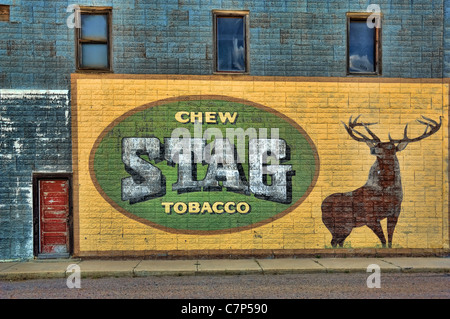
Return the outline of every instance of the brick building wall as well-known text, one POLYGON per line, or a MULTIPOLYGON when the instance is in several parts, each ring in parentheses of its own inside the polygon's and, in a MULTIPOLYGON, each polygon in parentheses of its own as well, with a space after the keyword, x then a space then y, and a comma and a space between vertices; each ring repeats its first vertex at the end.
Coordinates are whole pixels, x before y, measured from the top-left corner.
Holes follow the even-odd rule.
MULTIPOLYGON (((209 78, 213 73, 214 55, 212 10, 249 10, 250 77, 263 77, 270 81, 274 77, 296 77, 295 82, 306 82, 317 88, 325 85, 322 77, 329 77, 332 83, 347 81, 346 66, 346 12, 366 12, 371 1, 323 1, 319 0, 277 1, 248 0, 234 1, 199 0, 179 1, 99 1, 95 6, 112 6, 112 68, 114 74, 205 76, 199 86, 214 82, 216 78, 209 78)), ((0 128, 1 144, 0 155, 2 173, 0 195, 0 260, 27 258, 33 257, 33 224, 32 175, 38 172, 60 172, 78 174, 72 167, 74 138, 71 127, 74 96, 71 75, 76 72, 75 61, 75 32, 66 25, 70 12, 65 11, 72 1, 2 0, 0 4, 10 5, 10 22, 0 21, 0 128)), ((382 74, 372 79, 364 77, 352 78, 356 84, 360 79, 369 83, 394 83, 389 98, 389 112, 386 105, 380 106, 380 86, 376 86, 371 94, 353 84, 357 98, 345 91, 315 91, 306 96, 301 95, 295 103, 281 102, 286 108, 317 103, 317 117, 334 102, 340 105, 339 111, 345 111, 327 125, 335 125, 348 118, 354 103, 361 103, 363 113, 370 114, 382 124, 388 118, 390 125, 401 125, 424 113, 435 119, 438 114, 446 117, 448 79, 450 75, 450 53, 449 0, 392 1, 380 0, 378 4, 382 13, 382 74), (397 87, 404 79, 416 79, 411 88, 397 87), (406 106, 410 115, 403 117, 400 105, 406 106), (430 88, 429 82, 439 86, 430 88)), ((440 210, 434 205, 441 241, 435 238, 422 245, 415 239, 408 242, 403 236, 401 247, 428 248, 448 248, 448 214, 445 206, 440 210)), ((158 96, 149 98, 134 96, 131 100, 146 103, 179 95, 195 94, 196 90, 186 86, 179 90, 167 86, 172 78, 168 77, 164 88, 156 88, 158 96)), ((254 93, 250 88, 245 92, 240 92, 237 97, 271 107, 271 97, 264 97, 264 92, 254 93)), ((239 91, 239 76, 228 78, 227 86, 239 91)), ((445 151, 440 158, 442 169, 432 171, 447 175, 445 151)), ((362 166, 360 175, 366 177, 371 163, 362 166)), ((375 245, 373 239, 358 241, 371 247, 375 245)), ((340 144, 346 133, 333 126, 334 132, 341 134, 340 144)), ((328 242, 324 231, 317 243, 328 242)), ((446 143, 446 131, 441 134, 442 148, 446 143)), ((92 5, 92 1, 78 1, 78 5, 92 5)), ((439 198, 446 198, 448 191, 444 188, 439 198)), ((82 250, 94 251, 91 241, 89 248, 77 247, 82 250)), ((429 226, 413 232, 416 236, 429 226)), ((288 91, 280 95, 290 99, 288 91)), ((304 247, 316 247, 316 244, 307 245, 303 243, 304 247)), ((221 95, 237 95, 222 91, 221 95)), ((302 126, 300 118, 293 118, 302 126)), ((219 92, 207 91, 212 96, 219 92)), ((101 105, 108 108, 104 100, 101 105)), ((410 229, 420 229, 417 225, 410 229)))
MULTIPOLYGON (((212 9, 250 10, 250 70, 252 75, 273 76, 346 76, 345 62, 346 52, 346 12, 366 11, 369 3, 365 1, 211 1, 170 1, 96 1, 95 6, 113 6, 113 71, 120 74, 190 74, 205 75, 213 73, 212 9)), ((1 24, 0 61, 0 87, 5 88, 68 89, 70 84, 70 74, 75 71, 74 30, 67 27, 66 21, 70 14, 66 10, 71 1, 19 1, 5 0, 1 2, 11 5, 10 22, 1 24)), ((440 78, 443 73, 443 0, 395 1, 377 1, 383 14, 383 77, 440 78)), ((92 1, 78 1, 78 5, 92 5, 92 1)))
POLYGON ((29 258, 33 256, 33 205, 32 172, 71 172, 71 157, 70 98, 67 90, 22 90, 0 89, 0 159, 1 163, 0 186, 0 259, 12 259, 29 258))
POLYGON ((450 76, 450 2, 449 0, 445 0, 444 3, 444 36, 443 40, 444 54, 444 65, 443 78, 449 78, 450 76))
MULTIPOLYGON (((72 113, 76 115, 73 129, 77 136, 74 142, 74 175, 76 206, 74 211, 78 235, 75 244, 75 255, 80 256, 207 256, 251 254, 271 255, 336 254, 348 252, 410 254, 415 253, 436 254, 448 247, 448 176, 446 163, 448 144, 447 120, 449 85, 439 81, 394 79, 390 81, 291 77, 241 77, 237 80, 224 76, 161 76, 113 75, 104 77, 73 75, 72 113), (247 129, 247 127, 279 128, 280 136, 291 148, 291 157, 282 164, 292 166, 292 202, 275 205, 272 200, 255 200, 257 193, 235 195, 224 187, 209 192, 203 187, 187 193, 177 193, 174 185, 182 177, 178 165, 172 166, 164 159, 149 155, 150 162, 160 170, 165 179, 164 193, 133 204, 124 198, 123 179, 133 176, 132 170, 126 168, 124 139, 157 137, 166 145, 174 127, 189 128, 193 137, 192 124, 180 124, 175 113, 184 111, 199 112, 233 111, 236 101, 248 106, 237 110, 237 120, 230 127, 247 129), (424 126, 413 122, 422 115, 437 121, 442 116, 442 127, 432 136, 419 142, 413 142, 397 152, 399 168, 378 168, 376 175, 384 172, 401 178, 403 196, 391 250, 382 247, 380 240, 369 227, 351 227, 352 220, 366 217, 379 208, 384 215, 380 201, 388 200, 382 196, 368 193, 338 212, 339 218, 351 231, 342 248, 334 249, 331 242, 333 231, 324 222, 323 202, 332 194, 352 191, 374 180, 369 172, 376 161, 376 150, 372 152, 366 143, 353 140, 340 122, 362 113, 361 121, 379 124, 370 129, 385 143, 390 133, 393 138, 402 138, 405 125, 409 124, 408 136, 412 138, 422 135, 424 126), (308 154, 308 148, 293 145, 297 138, 282 125, 255 112, 254 103, 279 114, 293 125, 299 125, 310 138, 316 164, 297 155, 308 154), (225 205, 230 199, 234 203, 245 202, 251 207, 244 217, 234 211, 211 212, 209 208, 200 211, 184 207, 193 202, 225 205), (364 217, 348 215, 359 205, 365 205, 364 217), (298 189, 305 180, 311 188, 305 192, 298 189), (161 132, 154 123, 158 119, 165 124, 161 132), (221 218, 220 229, 212 221, 221 218), (211 101, 221 101, 218 106, 211 101)), ((196 166, 196 180, 205 180, 208 163, 202 162, 196 166)), ((247 182, 252 162, 247 158, 242 165, 247 182)), ((219 122, 206 127, 220 129, 225 125, 219 122)), ((387 239, 386 219, 382 219, 381 226, 387 239)), ((147 158, 142 148, 142 158, 147 158)))

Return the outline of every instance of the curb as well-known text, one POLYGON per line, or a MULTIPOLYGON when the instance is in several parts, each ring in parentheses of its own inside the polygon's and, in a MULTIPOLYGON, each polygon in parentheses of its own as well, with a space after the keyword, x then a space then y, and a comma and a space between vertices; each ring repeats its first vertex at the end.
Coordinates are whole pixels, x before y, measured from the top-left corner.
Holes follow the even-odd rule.
POLYGON ((73 273, 69 266, 74 264, 80 267, 80 278, 129 277, 176 276, 252 275, 310 274, 315 273, 365 273, 373 271, 368 269, 368 265, 377 265, 382 273, 450 273, 450 258, 417 258, 400 257, 396 258, 314 258, 292 259, 241 259, 225 260, 221 259, 207 260, 85 260, 75 259, 53 260, 35 260, 23 262, 16 262, 0 263, 0 280, 7 281, 66 278, 73 273))

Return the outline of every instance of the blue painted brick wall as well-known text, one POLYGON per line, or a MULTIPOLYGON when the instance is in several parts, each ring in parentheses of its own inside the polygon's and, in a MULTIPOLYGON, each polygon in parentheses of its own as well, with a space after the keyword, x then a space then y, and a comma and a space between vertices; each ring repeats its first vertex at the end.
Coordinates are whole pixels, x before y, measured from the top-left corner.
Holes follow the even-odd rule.
MULTIPOLYGON (((213 68, 212 9, 250 10, 251 75, 310 76, 346 76, 345 64, 346 46, 346 26, 345 13, 351 11, 366 11, 369 1, 353 0, 302 0, 294 1, 240 0, 230 1, 224 0, 94 1, 96 6, 113 6, 113 67, 115 73, 184 74, 212 74, 213 68)), ((69 14, 65 8, 74 1, 60 1, 2 0, 11 4, 11 22, 0 22, 0 88, 69 89, 70 73, 75 72, 74 43, 74 30, 67 27, 66 21, 69 14)), ((383 77, 443 77, 443 16, 444 0, 376 0, 384 14, 383 25, 383 77)), ((94 2, 82 0, 77 4, 88 5, 94 2)))
POLYGON ((0 260, 19 259, 33 257, 33 227, 32 172, 71 172, 71 148, 69 102, 68 91, 53 92, 34 90, 30 91, 14 90, 0 90, 0 234, 0 260))
POLYGON ((450 0, 445 0, 444 3, 444 38, 443 42, 444 52, 444 64, 443 77, 446 78, 450 78, 450 0))

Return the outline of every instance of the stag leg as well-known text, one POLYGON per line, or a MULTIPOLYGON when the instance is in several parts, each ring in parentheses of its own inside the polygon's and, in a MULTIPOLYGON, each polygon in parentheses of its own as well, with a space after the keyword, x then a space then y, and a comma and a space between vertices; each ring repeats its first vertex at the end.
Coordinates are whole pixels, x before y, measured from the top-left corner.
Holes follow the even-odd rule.
POLYGON ((352 230, 352 228, 350 227, 339 227, 341 228, 336 228, 335 231, 336 232, 333 236, 332 242, 331 242, 333 247, 340 246, 338 247, 343 247, 344 242, 345 240, 350 234, 352 230))
POLYGON ((386 245, 386 241, 384 233, 379 220, 377 220, 375 221, 366 225, 377 235, 381 242, 383 247, 387 246, 386 245))
POLYGON ((392 240, 394 231, 398 220, 398 216, 390 216, 392 217, 387 217, 387 222, 388 240, 388 245, 390 249, 392 246, 392 240))
POLYGON ((331 241, 331 244, 334 249, 337 245, 337 242, 334 236, 333 237, 331 241))
POLYGON ((339 245, 341 247, 343 247, 343 243, 345 239, 348 235, 346 236, 347 235, 337 234, 339 235, 334 235, 331 241, 331 244, 333 248, 335 248, 339 245))
POLYGON ((331 242, 332 247, 335 248, 339 245, 339 247, 343 247, 344 242, 347 236, 349 235, 344 236, 340 235, 340 236, 333 237, 332 241, 331 242))
POLYGON ((341 238, 338 242, 339 247, 343 247, 344 242, 346 238, 345 236, 345 238, 341 238))

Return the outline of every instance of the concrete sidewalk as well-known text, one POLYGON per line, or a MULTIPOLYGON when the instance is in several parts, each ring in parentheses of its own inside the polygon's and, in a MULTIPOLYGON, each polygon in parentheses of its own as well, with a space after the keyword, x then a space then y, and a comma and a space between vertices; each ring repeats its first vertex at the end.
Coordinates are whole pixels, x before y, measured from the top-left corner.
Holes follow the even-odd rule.
POLYGON ((432 257, 394 257, 390 258, 311 258, 249 259, 179 260, 144 260, 140 259, 120 260, 85 260, 77 259, 33 260, 21 262, 8 262, 0 263, 0 280, 17 280, 51 278, 64 278, 73 273, 68 269, 69 265, 75 264, 79 266, 82 278, 119 277, 126 276, 130 277, 159 276, 167 275, 171 276, 192 275, 270 274, 346 272, 367 272, 367 267, 372 264, 377 264, 382 272, 450 272, 450 258, 432 257))

